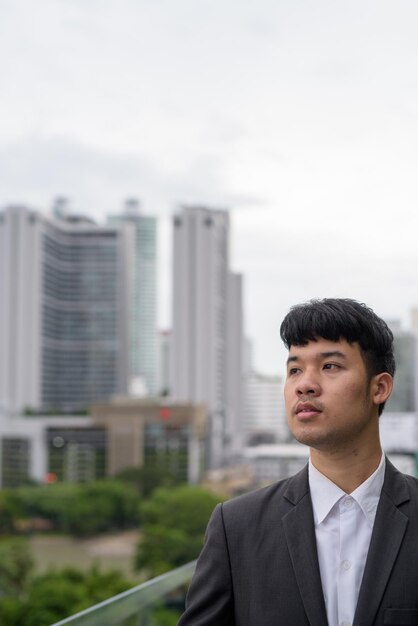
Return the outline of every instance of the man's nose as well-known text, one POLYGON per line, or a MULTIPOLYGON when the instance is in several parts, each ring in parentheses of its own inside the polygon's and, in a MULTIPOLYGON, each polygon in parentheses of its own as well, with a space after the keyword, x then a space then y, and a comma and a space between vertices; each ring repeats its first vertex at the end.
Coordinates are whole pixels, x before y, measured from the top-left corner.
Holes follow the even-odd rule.
POLYGON ((311 373, 306 372, 298 378, 297 392, 299 396, 303 396, 304 395, 315 396, 319 395, 320 391, 320 386, 318 381, 315 376, 311 373))

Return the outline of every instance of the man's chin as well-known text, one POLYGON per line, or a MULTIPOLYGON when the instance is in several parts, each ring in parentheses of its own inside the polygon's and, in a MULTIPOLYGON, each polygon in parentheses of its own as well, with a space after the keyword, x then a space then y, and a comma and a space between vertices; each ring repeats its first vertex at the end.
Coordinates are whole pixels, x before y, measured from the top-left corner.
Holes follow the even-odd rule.
POLYGON ((308 433, 306 432, 298 433, 293 433, 293 435, 298 442, 313 449, 324 450, 328 449, 330 447, 330 443, 329 438, 319 433, 308 433))

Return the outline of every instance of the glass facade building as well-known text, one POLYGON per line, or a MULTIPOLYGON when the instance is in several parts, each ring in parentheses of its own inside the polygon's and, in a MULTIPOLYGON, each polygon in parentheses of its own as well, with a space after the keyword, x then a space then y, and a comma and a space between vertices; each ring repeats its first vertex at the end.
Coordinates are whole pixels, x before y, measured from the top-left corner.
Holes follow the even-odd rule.
POLYGON ((22 207, 10 207, 0 214, 0 295, 3 306, 0 312, 0 406, 9 414, 30 413, 83 413, 91 403, 106 400, 116 393, 127 392, 129 371, 129 305, 132 297, 130 271, 133 262, 134 242, 133 231, 127 226, 101 227, 85 217, 60 215, 50 218, 22 207))
POLYGON ((129 200, 126 204, 125 211, 119 215, 108 216, 108 223, 113 225, 123 223, 133 225, 135 241, 132 280, 132 298, 130 306, 130 378, 133 391, 138 390, 144 395, 155 395, 157 391, 157 284, 157 222, 155 217, 143 215, 139 210, 139 203, 135 200, 129 200))
POLYGON ((149 464, 153 467, 160 467, 176 477, 181 482, 188 482, 188 464, 190 432, 190 427, 188 424, 164 425, 160 423, 149 423, 144 426, 144 467, 149 464))
POLYGON ((25 437, 10 436, 6 436, 1 439, 0 449, 1 451, 1 486, 4 488, 14 488, 30 482, 30 470, 29 466, 30 454, 30 444, 29 439, 25 437))
POLYGON ((48 470, 55 480, 80 483, 102 479, 106 477, 106 451, 107 439, 105 429, 95 428, 61 428, 56 427, 47 429, 48 463, 48 470))
POLYGON ((118 391, 118 355, 119 347, 118 334, 119 282, 120 274, 117 231, 104 232, 99 229, 82 232, 63 232, 52 224, 47 224, 42 238, 43 254, 42 357, 42 407, 52 410, 56 407, 66 411, 82 410, 95 400, 107 398, 118 391))

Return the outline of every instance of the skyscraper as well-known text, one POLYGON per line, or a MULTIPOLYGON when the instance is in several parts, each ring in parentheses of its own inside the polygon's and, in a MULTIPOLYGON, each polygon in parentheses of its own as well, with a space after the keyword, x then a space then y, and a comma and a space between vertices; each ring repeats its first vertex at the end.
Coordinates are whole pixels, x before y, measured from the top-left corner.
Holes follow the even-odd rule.
POLYGON ((399 320, 388 322, 394 336, 394 348, 396 363, 396 371, 394 379, 394 385, 392 393, 386 404, 385 413, 406 413, 416 411, 417 365, 417 338, 415 332, 408 330, 403 330, 399 320))
POLYGON ((228 271, 227 278, 226 307, 227 311, 226 320, 226 383, 225 387, 226 399, 226 405, 224 431, 224 446, 232 459, 239 453, 243 443, 243 419, 245 411, 244 384, 244 354, 243 293, 243 275, 228 271))
POLYGON ((176 400, 207 404, 209 415, 210 436, 209 467, 217 467, 225 463, 226 455, 230 455, 239 436, 242 407, 242 297, 241 278, 231 273, 229 267, 229 215, 227 211, 209 209, 205 207, 185 207, 174 216, 173 279, 172 394, 176 400))
POLYGON ((126 202, 124 214, 108 216, 108 223, 113 224, 130 223, 135 231, 135 241, 134 260, 132 277, 133 281, 132 298, 130 313, 130 374, 131 388, 141 390, 145 394, 154 395, 157 391, 158 378, 157 365, 157 263, 156 257, 157 253, 156 235, 157 222, 155 217, 143 215, 140 211, 139 201, 131 199, 126 202))
POLYGON ((83 410, 92 402, 126 391, 128 376, 128 327, 131 281, 129 275, 133 250, 133 230, 129 227, 100 227, 85 217, 65 214, 60 205, 53 219, 24 207, 9 207, 0 213, 0 409, 9 414, 17 414, 29 409, 38 412, 63 411, 67 412, 83 410))
POLYGON ((246 375, 246 390, 245 417, 244 432, 248 441, 257 441, 257 437, 259 441, 285 443, 290 437, 285 414, 283 391, 283 382, 281 378, 276 376, 267 376, 252 371, 246 375))

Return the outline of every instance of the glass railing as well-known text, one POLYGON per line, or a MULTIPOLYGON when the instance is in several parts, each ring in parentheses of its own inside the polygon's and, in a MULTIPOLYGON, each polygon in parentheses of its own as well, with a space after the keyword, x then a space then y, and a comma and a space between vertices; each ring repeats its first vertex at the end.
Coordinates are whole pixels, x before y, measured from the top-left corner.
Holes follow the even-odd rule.
POLYGON ((187 588, 195 568, 195 561, 183 566, 137 586, 81 612, 58 622, 51 626, 175 626, 184 608, 184 601, 187 588))

